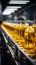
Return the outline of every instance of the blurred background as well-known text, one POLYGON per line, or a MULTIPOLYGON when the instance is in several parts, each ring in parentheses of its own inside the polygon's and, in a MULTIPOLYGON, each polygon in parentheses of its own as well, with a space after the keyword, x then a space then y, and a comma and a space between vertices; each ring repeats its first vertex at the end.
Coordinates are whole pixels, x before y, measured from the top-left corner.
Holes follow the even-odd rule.
POLYGON ((0 65, 36 65, 36 0, 4 0, 0 1, 0 25, 1 23, 0 28, 0 65))

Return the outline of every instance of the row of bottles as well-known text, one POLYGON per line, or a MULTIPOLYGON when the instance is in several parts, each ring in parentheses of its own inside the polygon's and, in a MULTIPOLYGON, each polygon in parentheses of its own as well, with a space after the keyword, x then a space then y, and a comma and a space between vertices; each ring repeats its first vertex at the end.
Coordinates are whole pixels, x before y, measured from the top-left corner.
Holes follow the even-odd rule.
POLYGON ((31 57, 36 55, 36 24, 32 24, 31 27, 28 23, 22 24, 17 24, 19 23, 15 24, 17 23, 11 23, 3 22, 1 26, 2 26, 7 30, 11 37, 13 37, 13 38, 17 43, 21 48, 22 46, 23 51, 24 49, 26 53, 29 54, 30 54, 31 57))

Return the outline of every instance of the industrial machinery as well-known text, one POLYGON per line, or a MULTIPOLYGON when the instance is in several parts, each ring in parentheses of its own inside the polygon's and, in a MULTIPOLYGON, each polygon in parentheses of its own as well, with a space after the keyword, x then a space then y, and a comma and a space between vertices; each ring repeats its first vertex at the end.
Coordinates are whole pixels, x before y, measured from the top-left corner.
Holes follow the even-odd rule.
POLYGON ((22 64, 26 65, 30 64, 31 65, 36 65, 36 24, 29 25, 29 23, 23 23, 25 24, 19 23, 21 24, 17 23, 14 23, 2 22, 1 27, 1 31, 4 38, 7 44, 6 44, 10 51, 13 56, 13 57, 18 63, 18 65, 24 65, 22 64), (28 61, 29 61, 29 62, 28 63, 28 61))

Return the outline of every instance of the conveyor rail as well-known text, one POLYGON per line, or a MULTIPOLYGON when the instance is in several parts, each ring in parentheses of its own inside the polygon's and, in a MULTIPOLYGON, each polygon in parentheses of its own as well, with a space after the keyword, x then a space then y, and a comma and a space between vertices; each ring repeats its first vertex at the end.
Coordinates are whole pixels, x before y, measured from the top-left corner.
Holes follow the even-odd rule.
POLYGON ((8 48, 16 64, 16 65, 20 65, 18 63, 14 58, 14 53, 11 47, 7 44, 8 42, 8 41, 2 32, 3 37, 5 41, 6 45, 8 48))

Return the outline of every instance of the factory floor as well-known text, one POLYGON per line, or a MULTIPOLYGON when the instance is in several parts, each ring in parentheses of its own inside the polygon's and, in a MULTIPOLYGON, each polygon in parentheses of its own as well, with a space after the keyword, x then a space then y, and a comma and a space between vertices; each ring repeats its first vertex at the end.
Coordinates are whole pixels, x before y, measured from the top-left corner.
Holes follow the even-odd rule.
POLYGON ((1 33, 0 34, 0 65, 16 65, 13 59, 10 54, 10 53, 7 52, 8 50, 6 47, 4 40, 1 33))

